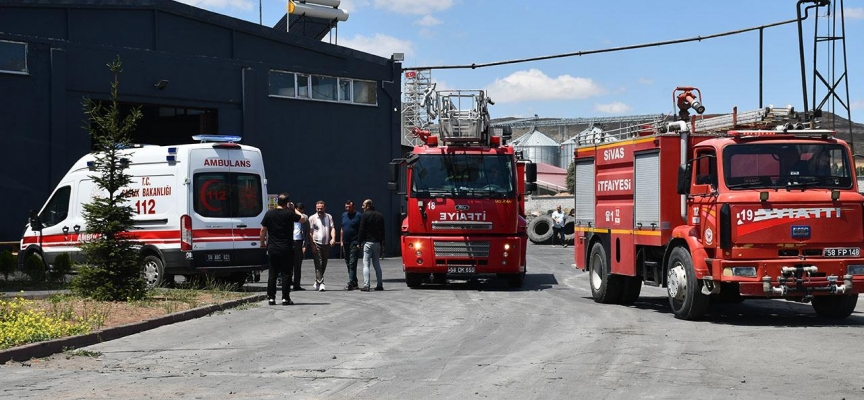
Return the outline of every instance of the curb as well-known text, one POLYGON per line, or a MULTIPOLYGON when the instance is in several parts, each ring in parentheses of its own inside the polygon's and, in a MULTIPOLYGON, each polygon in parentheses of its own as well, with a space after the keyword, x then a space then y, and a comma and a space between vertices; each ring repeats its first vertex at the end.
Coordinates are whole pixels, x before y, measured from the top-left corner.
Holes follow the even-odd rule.
POLYGON ((96 331, 86 334, 62 338, 41 342, 28 344, 0 351, 0 365, 10 361, 24 361, 34 358, 42 358, 71 349, 84 347, 138 333, 173 323, 185 321, 205 316, 214 312, 239 306, 243 304, 261 301, 267 299, 266 294, 259 294, 219 304, 210 305, 174 313, 151 319, 96 331))

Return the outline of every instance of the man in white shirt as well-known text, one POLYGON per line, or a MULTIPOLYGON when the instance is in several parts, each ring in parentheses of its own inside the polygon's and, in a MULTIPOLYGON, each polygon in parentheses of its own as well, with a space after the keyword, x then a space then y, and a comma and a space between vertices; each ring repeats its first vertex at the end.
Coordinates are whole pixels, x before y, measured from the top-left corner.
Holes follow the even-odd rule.
POLYGON ((567 247, 563 230, 565 217, 559 204, 555 210, 551 215, 553 222, 553 246, 555 243, 555 238, 558 238, 560 243, 561 243, 562 247, 567 247))
POLYGON ((325 291, 324 279, 324 275, 329 257, 330 249, 335 243, 335 228, 332 216, 325 212, 326 208, 324 201, 318 201, 316 204, 316 213, 312 215, 308 218, 309 226, 309 234, 315 267, 316 276, 316 280, 313 288, 319 291, 325 291))

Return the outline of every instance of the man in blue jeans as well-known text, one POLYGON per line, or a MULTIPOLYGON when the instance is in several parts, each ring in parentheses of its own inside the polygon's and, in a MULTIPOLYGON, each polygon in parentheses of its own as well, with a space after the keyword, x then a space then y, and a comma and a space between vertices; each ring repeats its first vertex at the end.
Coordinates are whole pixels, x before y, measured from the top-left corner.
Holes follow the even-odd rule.
POLYGON ((370 264, 374 265, 377 281, 377 285, 374 290, 379 291, 383 290, 382 279, 382 272, 380 264, 380 257, 385 238, 384 219, 382 214, 375 210, 373 203, 371 199, 365 199, 362 205, 363 213, 361 217, 358 238, 363 250, 363 269, 364 285, 360 290, 366 292, 370 291, 370 264))
POLYGON ((358 288, 357 269, 358 254, 361 252, 358 246, 358 231, 361 217, 361 213, 357 212, 352 199, 345 202, 345 211, 342 215, 341 222, 341 238, 343 255, 345 260, 348 271, 348 282, 344 290, 350 291, 358 288))

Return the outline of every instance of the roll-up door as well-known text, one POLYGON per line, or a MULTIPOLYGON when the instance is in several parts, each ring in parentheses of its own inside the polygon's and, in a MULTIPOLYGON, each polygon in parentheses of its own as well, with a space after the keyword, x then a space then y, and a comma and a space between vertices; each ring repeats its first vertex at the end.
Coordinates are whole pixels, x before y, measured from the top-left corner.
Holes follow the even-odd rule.
POLYGON ((575 162, 574 176, 575 206, 575 226, 594 226, 595 204, 595 180, 594 159, 580 160, 575 162))
POLYGON ((651 152, 639 153, 635 155, 634 172, 634 223, 636 228, 642 227, 642 229, 652 229, 652 224, 655 229, 659 229, 660 210, 659 199, 660 195, 659 152, 651 152))

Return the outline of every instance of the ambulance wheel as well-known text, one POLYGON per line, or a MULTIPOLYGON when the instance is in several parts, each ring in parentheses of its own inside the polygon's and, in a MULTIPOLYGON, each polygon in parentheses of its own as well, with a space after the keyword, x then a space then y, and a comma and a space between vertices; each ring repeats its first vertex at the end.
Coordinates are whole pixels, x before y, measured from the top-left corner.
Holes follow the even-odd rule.
POLYGON ((157 287, 162 286, 165 281, 166 283, 164 265, 161 259, 157 256, 151 254, 144 257, 142 264, 142 272, 144 280, 148 287, 157 287))
POLYGON ((411 273, 405 272, 405 279, 406 285, 410 288, 416 288, 421 285, 424 278, 424 274, 416 273, 411 273))
POLYGON ((539 244, 546 244, 550 242, 553 236, 554 232, 552 228, 554 224, 550 216, 542 215, 534 218, 530 221, 527 227, 527 234, 532 243, 539 244))
POLYGON ((506 276, 508 286, 512 288, 520 288, 524 285, 525 272, 520 273, 512 274, 507 274, 507 278, 506 276))
POLYGON ((837 319, 843 319, 849 317, 857 306, 858 294, 853 295, 819 296, 812 298, 812 305, 817 315, 824 318, 837 319))
POLYGON ((685 248, 680 246, 673 249, 669 257, 667 276, 667 292, 671 308, 677 319, 696 320, 704 316, 709 305, 710 297, 701 293, 701 282, 697 279, 691 256, 685 248))
POLYGON ((619 302, 621 295, 622 277, 620 276, 611 274, 609 265, 608 265, 606 252, 601 242, 596 242, 592 247, 589 260, 590 282, 592 296, 595 302, 609 304, 619 302))
POLYGON ((623 283, 622 287, 622 291, 620 303, 623 304, 632 304, 638 299, 641 292, 642 284, 642 280, 639 276, 633 277, 627 276, 623 276, 622 279, 623 283))

